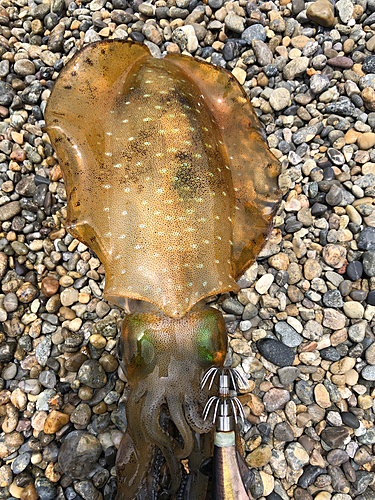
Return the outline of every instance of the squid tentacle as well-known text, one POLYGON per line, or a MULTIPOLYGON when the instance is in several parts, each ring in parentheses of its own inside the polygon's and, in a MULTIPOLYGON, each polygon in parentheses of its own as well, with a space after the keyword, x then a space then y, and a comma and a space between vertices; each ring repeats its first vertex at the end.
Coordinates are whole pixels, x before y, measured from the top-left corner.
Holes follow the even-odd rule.
POLYGON ((168 407, 173 421, 181 435, 184 445, 180 452, 175 451, 177 458, 185 458, 190 455, 194 447, 194 443, 192 431, 189 427, 185 417, 182 405, 180 396, 168 395, 167 398, 168 407))
POLYGON ((195 399, 191 396, 186 394, 185 397, 185 413, 187 421, 192 429, 196 432, 200 434, 204 434, 210 432, 213 427, 213 423, 209 420, 205 420, 201 417, 201 413, 198 405, 195 399))
POLYGON ((176 456, 182 450, 177 443, 173 441, 172 437, 168 434, 160 427, 159 422, 160 408, 165 402, 164 394, 160 395, 150 391, 147 395, 142 407, 141 414, 141 422, 145 433, 149 440, 158 446, 161 450, 164 456, 170 472, 172 483, 171 481, 170 493, 173 494, 178 490, 181 480, 182 473, 179 461, 176 456))

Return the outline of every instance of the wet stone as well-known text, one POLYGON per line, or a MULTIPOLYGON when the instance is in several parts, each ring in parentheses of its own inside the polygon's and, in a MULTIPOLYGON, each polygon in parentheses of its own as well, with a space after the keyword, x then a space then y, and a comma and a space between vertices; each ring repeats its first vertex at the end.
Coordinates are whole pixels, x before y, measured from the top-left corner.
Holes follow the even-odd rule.
POLYGON ((47 371, 44 371, 40 374, 39 379, 40 383, 45 387, 51 389, 55 387, 57 381, 55 373, 51 370, 47 371))
POLYGON ((21 453, 12 463, 12 470, 15 474, 19 474, 24 471, 29 464, 30 463, 31 455, 30 453, 21 453))
POLYGON ((56 487, 48 478, 41 476, 35 480, 35 487, 36 491, 40 498, 40 500, 54 500, 56 497, 56 487))
POLYGON ((76 479, 82 479, 88 475, 94 467, 99 456, 102 450, 100 443, 96 437, 84 431, 72 431, 65 439, 60 449, 58 459, 61 469, 69 476, 76 479))
POLYGON ((103 368, 100 363, 96 360, 86 360, 81 366, 78 373, 77 377, 80 382, 85 385, 94 389, 104 387, 107 381, 107 377, 103 368))

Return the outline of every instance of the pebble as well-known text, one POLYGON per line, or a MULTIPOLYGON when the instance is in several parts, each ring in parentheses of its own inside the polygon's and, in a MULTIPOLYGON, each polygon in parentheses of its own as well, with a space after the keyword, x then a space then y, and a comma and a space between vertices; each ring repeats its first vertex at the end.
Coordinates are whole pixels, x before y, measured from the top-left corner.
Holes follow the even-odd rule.
POLYGON ((100 443, 96 437, 85 431, 73 431, 67 435, 60 449, 58 458, 59 464, 64 473, 75 479, 83 479, 92 471, 98 458, 102 450, 100 443))
POLYGON ((289 466, 293 471, 297 471, 301 469, 305 465, 309 462, 309 455, 300 443, 296 442, 288 445, 285 450, 285 457, 289 466))
POLYGON ((339 448, 347 444, 350 440, 350 435, 349 430, 345 427, 328 427, 322 431, 321 436, 324 442, 332 449, 339 448))
POLYGON ((262 339, 257 342, 257 348, 264 358, 276 365, 281 367, 285 366, 289 366, 293 364, 295 355, 292 349, 282 343, 272 339, 262 339))
POLYGON ((297 331, 285 322, 278 322, 275 326, 275 330, 281 340, 283 344, 291 348, 296 347, 303 342, 303 338, 296 332, 297 331))
POLYGON ((266 293, 272 284, 274 280, 274 276, 271 274, 265 274, 258 280, 255 286, 256 291, 260 294, 262 295, 266 293))
POLYGON ((275 411, 284 407, 286 403, 290 400, 290 395, 288 391, 283 389, 273 388, 266 393, 263 398, 263 403, 266 411, 271 412, 275 411))
POLYGON ((90 359, 91 360, 84 361, 82 365, 80 366, 77 377, 80 382, 85 385, 94 389, 104 387, 107 381, 107 377, 103 368, 100 363, 96 360, 90 359))
POLYGON ((331 27, 334 23, 334 9, 331 3, 327 0, 316 0, 315 2, 311 3, 308 7, 306 12, 307 16, 311 21, 327 28, 331 27))

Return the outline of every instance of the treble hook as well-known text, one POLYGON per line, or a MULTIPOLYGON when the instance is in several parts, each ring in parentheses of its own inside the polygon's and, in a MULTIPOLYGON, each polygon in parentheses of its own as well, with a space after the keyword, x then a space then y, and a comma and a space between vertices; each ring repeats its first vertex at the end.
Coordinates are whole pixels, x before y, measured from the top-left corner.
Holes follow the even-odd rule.
POLYGON ((211 408, 214 408, 213 417, 213 421, 216 425, 216 430, 214 436, 214 454, 212 462, 213 469, 212 474, 212 500, 225 500, 231 498, 237 500, 250 500, 247 491, 249 480, 246 480, 246 488, 240 471, 239 454, 236 449, 234 428, 238 421, 237 416, 239 415, 244 422, 245 416, 243 407, 239 399, 235 396, 230 396, 229 391, 231 381, 233 386, 237 389, 237 380, 240 380, 245 386, 247 382, 238 370, 229 368, 212 367, 205 374, 202 380, 201 386, 202 390, 210 379, 209 388, 211 390, 216 375, 219 374, 219 392, 217 396, 211 396, 206 403, 203 413, 204 420, 206 420, 210 412, 211 408))

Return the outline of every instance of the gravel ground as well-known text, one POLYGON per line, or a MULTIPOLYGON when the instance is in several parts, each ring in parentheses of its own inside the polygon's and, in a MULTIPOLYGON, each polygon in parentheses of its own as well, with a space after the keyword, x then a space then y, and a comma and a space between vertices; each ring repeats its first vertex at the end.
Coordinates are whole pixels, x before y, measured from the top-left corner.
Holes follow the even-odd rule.
POLYGON ((65 1, 0 0, 0 276, 1 280, 0 309, 0 423, 0 499, 113 500, 115 488, 115 454, 125 428, 125 381, 116 361, 116 334, 122 311, 102 300, 104 268, 91 251, 65 232, 66 195, 59 167, 46 134, 42 133, 44 109, 54 82, 65 62, 86 43, 111 37, 145 42, 154 55, 185 52, 230 70, 243 85, 265 129, 270 147, 283 166, 279 181, 284 197, 272 236, 256 262, 239 281, 241 290, 238 296, 221 296, 217 303, 225 315, 230 336, 228 363, 243 371, 251 387, 241 397, 247 418, 242 434, 246 460, 256 476, 251 490, 254 498, 310 500, 375 500, 374 455, 375 335, 375 0, 335 1, 276 0, 272 2, 209 0, 207 4, 194 0, 159 0, 154 3, 120 0, 65 1))

